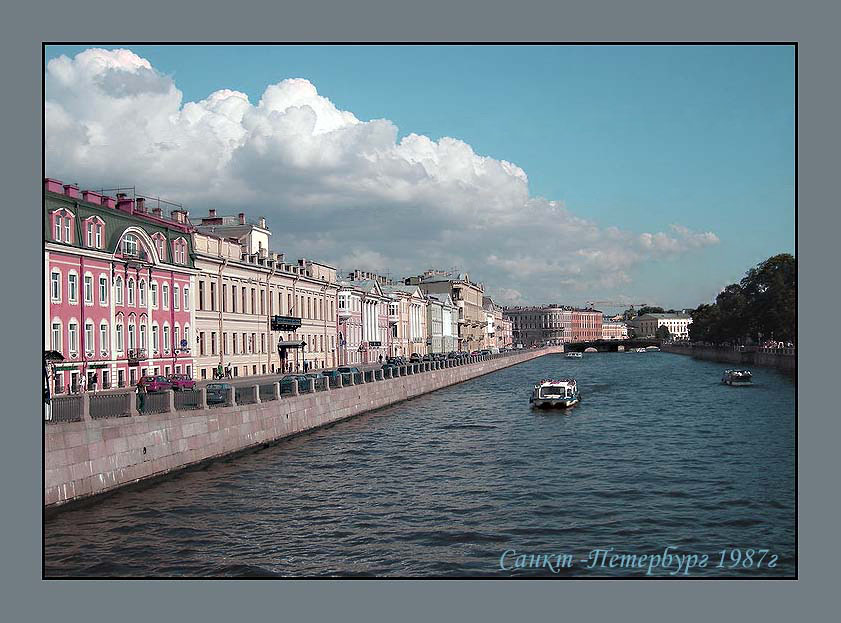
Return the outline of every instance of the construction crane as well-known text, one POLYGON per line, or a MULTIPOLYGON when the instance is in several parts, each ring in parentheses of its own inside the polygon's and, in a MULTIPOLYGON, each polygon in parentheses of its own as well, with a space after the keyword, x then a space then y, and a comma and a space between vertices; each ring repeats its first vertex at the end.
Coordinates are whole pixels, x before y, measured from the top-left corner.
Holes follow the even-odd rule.
POLYGON ((589 308, 593 308, 597 305, 616 308, 627 308, 633 312, 635 307, 644 307, 648 305, 648 303, 630 303, 610 301, 587 301, 585 305, 589 308))

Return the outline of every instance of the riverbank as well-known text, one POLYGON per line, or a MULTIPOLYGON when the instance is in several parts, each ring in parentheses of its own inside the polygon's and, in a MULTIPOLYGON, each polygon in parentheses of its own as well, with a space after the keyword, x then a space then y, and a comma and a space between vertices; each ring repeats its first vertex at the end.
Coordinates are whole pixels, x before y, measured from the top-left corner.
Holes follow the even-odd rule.
POLYGON ((238 404, 232 395, 225 406, 207 408, 206 398, 202 398, 197 409, 174 410, 175 396, 169 393, 169 408, 163 413, 137 415, 133 408, 129 417, 91 417, 91 407, 87 395, 82 421, 44 423, 44 507, 49 511, 133 484, 154 479, 219 458, 270 444, 285 438, 324 426, 552 353, 563 352, 562 346, 482 357, 457 365, 455 361, 417 364, 402 369, 400 376, 389 378, 380 374, 365 375, 351 384, 291 396, 281 395, 279 385, 268 395, 256 384, 248 404, 238 404))
POLYGON ((755 366, 772 367, 788 374, 795 375, 797 358, 795 349, 791 348, 776 349, 752 347, 726 347, 704 346, 685 344, 662 344, 661 349, 666 352, 692 356, 693 358, 732 364, 739 366, 755 366))

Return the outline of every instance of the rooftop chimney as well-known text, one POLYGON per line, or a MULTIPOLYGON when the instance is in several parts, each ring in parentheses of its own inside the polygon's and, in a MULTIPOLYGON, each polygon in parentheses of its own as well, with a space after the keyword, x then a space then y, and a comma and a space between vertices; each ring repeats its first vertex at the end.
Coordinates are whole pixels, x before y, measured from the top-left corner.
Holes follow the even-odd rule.
POLYGON ((144 213, 146 212, 145 205, 145 199, 141 197, 137 197, 139 198, 136 198, 136 204, 135 211, 140 213, 144 213))
POLYGON ((88 190, 82 192, 82 197, 84 201, 96 204, 101 204, 101 194, 88 190))
POLYGON ((112 209, 115 207, 116 203, 114 198, 109 196, 102 196, 100 201, 102 205, 112 209))
POLYGON ((208 213, 209 217, 216 217, 216 210, 214 209, 209 209, 208 213))
POLYGON ((181 210, 172 210, 172 216, 175 221, 182 224, 186 222, 185 211, 181 210))
POLYGON ((157 217, 159 218, 163 218, 163 215, 161 207, 157 207, 152 209, 152 214, 157 217))
POLYGON ((130 213, 132 212, 134 201, 127 198, 125 193, 117 193, 117 199, 116 208, 119 210, 130 213))
POLYGON ((78 185, 72 184, 64 185, 64 194, 72 198, 79 198, 80 194, 79 193, 79 189, 78 185))
POLYGON ((266 221, 265 217, 260 217, 259 220, 259 226, 264 229, 266 228, 266 221))
POLYGON ((239 220, 239 224, 244 225, 245 223, 245 213, 241 212, 238 215, 239 220))
POLYGON ((63 193, 63 187, 61 181, 50 178, 44 178, 44 189, 50 192, 63 193))

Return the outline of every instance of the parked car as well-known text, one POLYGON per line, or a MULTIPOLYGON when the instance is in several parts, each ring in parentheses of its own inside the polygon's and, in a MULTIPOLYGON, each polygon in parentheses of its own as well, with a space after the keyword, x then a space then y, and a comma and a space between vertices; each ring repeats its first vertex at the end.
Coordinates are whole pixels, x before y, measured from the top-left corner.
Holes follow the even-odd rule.
POLYGON ((194 390, 196 384, 195 380, 184 374, 172 374, 167 377, 167 379, 172 386, 172 389, 177 391, 184 390, 194 390))
POLYGON ((228 391, 233 389, 233 386, 227 383, 211 383, 206 386, 206 401, 208 405, 215 404, 224 404, 227 399, 228 391))
POLYGON ((152 375, 148 376, 144 376, 138 381, 137 386, 150 393, 165 391, 172 389, 173 387, 172 383, 164 376, 159 375, 155 376, 152 375))
POLYGON ((300 391, 301 386, 309 382, 309 377, 302 374, 290 374, 282 377, 279 382, 281 387, 281 391, 283 391, 283 388, 292 388, 292 381, 297 381, 299 390, 300 391))
POLYGON ((478 354, 481 356, 487 356, 491 355, 491 351, 487 349, 482 349, 484 350, 480 350, 478 354))
POLYGON ((360 373, 359 367, 346 366, 342 366, 336 369, 338 373, 345 374, 353 374, 360 373))
POLYGON ((401 356, 391 357, 387 358, 386 363, 395 365, 397 366, 406 365, 406 359, 401 356))

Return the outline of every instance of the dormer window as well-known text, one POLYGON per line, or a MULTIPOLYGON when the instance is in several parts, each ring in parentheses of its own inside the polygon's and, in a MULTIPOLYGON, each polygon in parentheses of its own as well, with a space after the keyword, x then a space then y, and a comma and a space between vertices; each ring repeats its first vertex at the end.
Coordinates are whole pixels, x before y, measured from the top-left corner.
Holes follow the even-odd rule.
POLYGON ((53 237, 56 242, 60 242, 71 243, 71 220, 74 214, 63 208, 62 208, 52 213, 53 223, 53 237))
POLYGON ((138 254, 138 243, 136 235, 129 233, 124 237, 123 246, 123 254, 128 256, 132 256, 136 257, 138 254))
POLYGON ((164 236, 158 233, 153 236, 153 238, 160 261, 166 261, 166 247, 165 240, 164 236))

